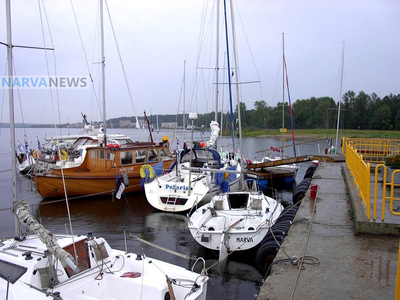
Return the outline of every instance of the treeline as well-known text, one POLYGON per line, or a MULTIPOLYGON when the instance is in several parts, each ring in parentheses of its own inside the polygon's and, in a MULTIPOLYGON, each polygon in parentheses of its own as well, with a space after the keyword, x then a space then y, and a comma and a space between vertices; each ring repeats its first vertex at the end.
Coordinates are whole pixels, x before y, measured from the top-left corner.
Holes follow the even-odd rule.
MULTIPOLYGON (((354 91, 349 91, 343 95, 340 107, 341 108, 339 129, 359 129, 382 130, 400 130, 400 94, 396 95, 391 94, 381 99, 374 93, 369 95, 361 91, 357 96, 354 91)), ((292 106, 293 125, 295 129, 318 129, 316 128, 328 129, 337 128, 338 111, 339 106, 333 98, 327 97, 323 97, 317 98, 313 97, 309 99, 300 99, 295 101, 292 106)), ((246 130, 259 129, 277 129, 281 128, 284 121, 284 128, 291 128, 291 121, 290 111, 287 101, 282 108, 282 102, 273 107, 268 105, 265 101, 255 101, 253 109, 248 109, 245 103, 241 102, 241 116, 242 128, 246 130)), ((204 126, 208 131, 210 122, 215 119, 215 112, 204 114, 199 114, 198 119, 194 121, 194 126, 199 127, 204 126)), ((177 115, 159 115, 158 120, 160 127, 162 122, 177 122, 179 127, 183 127, 183 114, 177 115)), ((222 114, 222 127, 228 130, 231 126, 231 118, 229 112, 222 114)), ((119 120, 130 120, 134 122, 134 117, 121 117, 121 118, 109 120, 115 125, 119 124, 119 120)), ((236 108, 234 115, 235 130, 237 128, 237 123, 238 117, 236 108)), ((148 116, 152 123, 156 124, 156 116, 148 116)), ((221 113, 219 113, 217 122, 221 124, 221 113)), ((186 125, 190 125, 191 121, 186 118, 186 125)))

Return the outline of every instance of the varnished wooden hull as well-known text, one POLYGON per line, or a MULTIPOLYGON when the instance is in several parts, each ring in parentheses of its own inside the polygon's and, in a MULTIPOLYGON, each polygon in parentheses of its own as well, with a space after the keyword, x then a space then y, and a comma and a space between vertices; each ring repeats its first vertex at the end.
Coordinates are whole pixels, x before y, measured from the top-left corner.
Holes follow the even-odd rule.
MULTIPOLYGON (((116 189, 116 171, 113 176, 99 176, 93 177, 93 173, 88 176, 71 176, 65 175, 64 178, 65 186, 67 191, 67 195, 71 197, 93 195, 106 195, 115 193, 116 189)), ((65 197, 64 188, 64 184, 61 176, 54 174, 54 176, 50 175, 38 175, 35 177, 36 187, 40 195, 44 197, 65 197)), ((128 177, 129 181, 129 185, 125 187, 124 193, 129 192, 142 191, 141 183, 141 179, 138 172, 138 174, 134 174, 128 177)))
MULTIPOLYGON (((72 197, 95 195, 108 195, 116 192, 117 184, 117 173, 120 181, 125 184, 125 189, 123 193, 139 191, 143 191, 141 183, 146 170, 156 168, 158 172, 162 172, 170 168, 174 160, 172 154, 168 154, 168 159, 157 157, 152 161, 150 160, 138 163, 131 159, 131 163, 126 163, 122 154, 130 153, 135 159, 135 151, 141 153, 144 151, 159 151, 170 152, 163 147, 152 144, 134 144, 122 146, 117 149, 113 149, 97 147, 89 148, 84 160, 82 164, 76 167, 62 169, 54 169, 33 174, 33 179, 36 185, 36 189, 42 197, 65 197, 65 189, 67 196, 72 197), (146 167, 141 171, 142 166, 146 167), (121 161, 125 162, 122 165, 121 161)), ((151 170, 154 175, 154 170, 151 170)))

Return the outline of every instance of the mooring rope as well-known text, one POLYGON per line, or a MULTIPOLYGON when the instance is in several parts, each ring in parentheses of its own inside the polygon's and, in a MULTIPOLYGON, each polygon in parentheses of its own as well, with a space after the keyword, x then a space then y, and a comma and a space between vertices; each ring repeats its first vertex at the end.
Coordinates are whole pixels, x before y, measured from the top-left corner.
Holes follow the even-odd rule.
POLYGON ((300 263, 298 267, 298 272, 296 278, 295 283, 293 287, 290 299, 292 300, 294 296, 295 291, 297 286, 300 275, 301 269, 302 271, 305 255, 307 249, 310 236, 311 232, 311 230, 315 214, 316 202, 316 198, 315 196, 314 203, 312 213, 312 215, 309 228, 307 235, 306 243, 304 247, 302 258, 300 258, 300 263))

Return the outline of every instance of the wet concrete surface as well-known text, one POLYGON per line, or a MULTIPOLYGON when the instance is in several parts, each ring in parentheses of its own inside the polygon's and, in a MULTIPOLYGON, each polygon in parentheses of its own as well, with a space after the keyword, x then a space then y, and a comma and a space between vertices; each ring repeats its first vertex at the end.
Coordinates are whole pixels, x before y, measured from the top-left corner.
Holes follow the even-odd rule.
POLYGON ((270 275, 266 279, 259 292, 257 300, 292 299, 394 299, 395 293, 399 240, 397 236, 362 234, 355 234, 353 207, 351 201, 358 197, 352 191, 348 191, 345 181, 346 176, 350 176, 345 163, 330 163, 320 162, 310 185, 319 185, 315 201, 309 197, 309 193, 303 198, 300 208, 288 233, 274 261, 270 275), (303 258, 300 271, 300 263, 293 264, 287 259, 293 257, 303 258))

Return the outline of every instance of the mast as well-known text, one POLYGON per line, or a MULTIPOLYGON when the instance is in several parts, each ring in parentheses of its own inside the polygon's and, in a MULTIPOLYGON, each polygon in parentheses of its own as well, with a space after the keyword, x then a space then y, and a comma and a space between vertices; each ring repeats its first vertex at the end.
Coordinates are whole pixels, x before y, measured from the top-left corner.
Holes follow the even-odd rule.
POLYGON ((186 126, 185 109, 185 72, 186 60, 184 60, 184 64, 183 81, 183 130, 186 130, 186 126))
POLYGON ((107 130, 106 115, 106 111, 105 90, 105 65, 104 44, 104 30, 103 9, 103 0, 100 0, 100 28, 101 48, 101 68, 102 88, 102 94, 103 120, 104 140, 104 146, 106 146, 107 142, 106 134, 107 130))
MULTIPOLYGON (((15 136, 14 113, 14 104, 13 81, 13 66, 12 61, 13 57, 12 52, 13 44, 12 46, 11 13, 10 0, 6 0, 6 15, 7 37, 7 55, 8 69, 8 73, 10 84, 8 91, 9 97, 9 116, 10 128, 11 150, 12 188, 13 190, 13 202, 18 201, 17 184, 16 186, 17 178, 16 163, 16 159, 15 152, 16 154, 15 141, 15 136)), ((15 225, 15 236, 19 236, 19 223, 16 218, 15 225)))
POLYGON ((340 88, 338 106, 338 111, 337 126, 336 137, 335 150, 335 154, 337 154, 338 153, 337 148, 338 140, 338 136, 340 120, 341 101, 342 93, 343 76, 344 66, 344 54, 345 42, 343 42, 342 54, 342 58, 341 75, 340 88))
POLYGON ((231 120, 232 140, 232 145, 233 149, 235 149, 234 140, 234 128, 233 111, 232 98, 231 81, 230 68, 229 49, 228 30, 227 25, 227 21, 226 4, 226 0, 224 0, 224 11, 225 29, 226 39, 227 57, 227 61, 228 69, 227 67, 228 73, 228 86, 229 90, 230 110, 231 120))
POLYGON ((239 144, 241 147, 242 143, 241 120, 241 111, 239 93, 239 80, 238 76, 237 59, 236 40, 234 22, 234 16, 233 9, 232 0, 230 0, 231 14, 232 37, 233 43, 233 47, 234 67, 235 77, 236 85, 235 83, 236 91, 237 104, 238 118, 239 138, 239 144))
POLYGON ((283 59, 282 70, 283 68, 282 87, 282 148, 280 153, 281 157, 282 160, 283 156, 284 138, 284 127, 285 129, 284 122, 284 114, 285 90, 284 77, 285 79, 284 59, 285 61, 284 48, 284 33, 282 33, 282 47, 283 59))
MULTIPOLYGON (((283 64, 284 72, 283 72, 285 76, 283 82, 284 82, 286 76, 286 85, 288 97, 288 102, 290 114, 291 130, 292 134, 292 138, 293 152, 295 158, 296 156, 296 152, 295 143, 294 132, 293 117, 291 101, 289 85, 287 68, 286 63, 284 52, 283 53, 283 64)), ((283 157, 283 153, 281 157, 282 159, 283 157)), ((283 142, 282 145, 283 147, 283 142)))
POLYGON ((218 119, 218 108, 219 80, 219 16, 220 12, 219 9, 220 7, 219 0, 217 0, 217 7, 216 26, 216 74, 215 72, 216 76, 215 83, 216 81, 215 88, 215 121, 219 120, 218 119))

